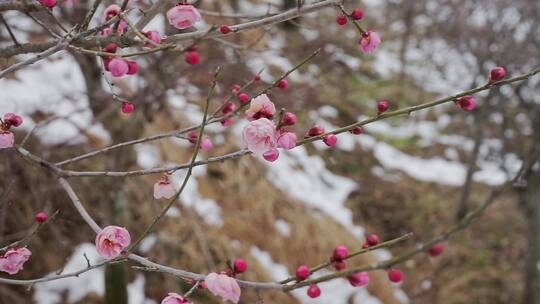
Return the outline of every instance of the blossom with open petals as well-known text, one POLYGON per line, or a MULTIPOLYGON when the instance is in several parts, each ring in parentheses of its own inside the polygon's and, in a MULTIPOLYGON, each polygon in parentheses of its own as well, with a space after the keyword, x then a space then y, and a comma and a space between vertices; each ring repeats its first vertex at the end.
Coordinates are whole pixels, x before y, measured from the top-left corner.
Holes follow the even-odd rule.
POLYGON ((170 177, 169 175, 165 174, 163 177, 154 184, 154 197, 155 199, 159 199, 163 198, 168 199, 172 198, 176 193, 177 191, 176 186, 171 182, 170 177))
POLYGON ((6 252, 3 256, 0 256, 0 271, 6 272, 11 275, 18 273, 18 272, 23 269, 24 262, 28 261, 31 255, 32 254, 30 250, 24 247, 20 247, 22 248, 11 249, 6 252))
POLYGON ((190 5, 176 5, 167 11, 167 18, 169 23, 173 26, 178 29, 185 29, 193 26, 197 21, 201 20, 201 16, 198 10, 194 6, 190 5))
POLYGON ((251 121, 256 120, 260 118, 267 118, 271 119, 276 112, 274 103, 270 100, 266 94, 261 94, 251 100, 250 106, 248 110, 246 110, 247 119, 251 121))
POLYGON ((361 50, 365 54, 370 54, 375 51, 375 50, 379 45, 381 43, 381 39, 378 33, 374 31, 369 31, 362 35, 359 42, 361 50))
POLYGON ((208 290, 214 294, 214 295, 222 297, 224 300, 228 300, 234 303, 238 303, 241 294, 241 290, 236 280, 235 279, 224 274, 211 273, 206 276, 205 280, 205 284, 208 290))
POLYGON ((168 296, 163 299, 161 303, 162 304, 194 304, 186 299, 180 295, 176 293, 168 293, 168 296))
POLYGON ((95 243, 99 255, 106 259, 113 259, 119 256, 124 249, 131 243, 131 238, 129 232, 125 228, 116 226, 106 226, 96 237, 95 243))
POLYGON ((277 139, 277 134, 276 127, 273 122, 266 118, 262 118, 250 122, 244 127, 243 132, 243 141, 246 147, 257 156, 260 156, 278 146, 277 139))

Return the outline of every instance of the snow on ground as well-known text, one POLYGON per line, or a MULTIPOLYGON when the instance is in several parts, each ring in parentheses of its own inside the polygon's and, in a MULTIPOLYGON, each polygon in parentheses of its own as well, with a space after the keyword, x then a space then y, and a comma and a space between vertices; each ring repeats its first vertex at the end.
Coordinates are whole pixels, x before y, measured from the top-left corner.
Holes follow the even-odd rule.
MULTIPOLYGON (((320 283, 319 285, 322 291, 321 296, 316 299, 309 298, 306 293, 307 287, 301 288, 293 291, 290 293, 302 303, 313 304, 347 304, 351 303, 356 304, 377 304, 381 303, 378 299, 370 295, 365 287, 358 288, 352 286, 344 279, 337 279, 328 282, 320 283), (352 302, 348 300, 352 298, 352 302)), ((279 263, 275 263, 269 253, 260 249, 253 245, 250 250, 251 254, 266 271, 275 282, 286 278, 290 276, 288 269, 279 263)), ((311 276, 314 278, 330 273, 323 270, 311 276)))
MULTIPOLYGON (((104 295, 104 268, 97 268, 79 275, 79 276, 41 283, 34 285, 34 302, 41 304, 55 304, 60 303, 62 293, 66 295, 68 303, 75 303, 81 301, 86 295, 94 293, 100 296, 104 295)), ((77 246, 71 256, 66 263, 62 273, 68 273, 80 270, 87 267, 87 262, 83 255, 85 254, 92 265, 96 264, 101 261, 94 244, 88 243, 84 243, 77 246)), ((128 285, 129 304, 151 304, 156 302, 145 298, 144 289, 145 280, 144 275, 138 274, 135 280, 128 285)), ((56 272, 52 272, 47 276, 55 276, 56 272)))
POLYGON ((278 231, 281 235, 285 237, 289 237, 291 232, 291 228, 289 223, 281 219, 277 219, 275 222, 275 226, 278 231))

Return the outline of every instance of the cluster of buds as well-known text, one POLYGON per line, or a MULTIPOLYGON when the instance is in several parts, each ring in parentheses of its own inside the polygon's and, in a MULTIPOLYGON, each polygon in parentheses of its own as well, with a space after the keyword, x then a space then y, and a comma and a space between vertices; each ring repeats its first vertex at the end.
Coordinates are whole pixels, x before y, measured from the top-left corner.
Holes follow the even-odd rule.
POLYGON ((14 144, 15 137, 13 132, 10 131, 11 127, 19 127, 23 122, 22 117, 13 113, 6 113, 2 119, 0 119, 0 149, 11 148, 14 144))

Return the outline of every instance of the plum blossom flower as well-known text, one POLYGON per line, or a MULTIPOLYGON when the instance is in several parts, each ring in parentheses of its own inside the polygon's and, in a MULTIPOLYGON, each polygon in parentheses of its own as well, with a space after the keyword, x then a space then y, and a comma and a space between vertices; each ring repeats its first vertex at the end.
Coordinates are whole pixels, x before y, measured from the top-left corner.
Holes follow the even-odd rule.
POLYGON ((114 58, 112 59, 111 59, 107 66, 112 76, 117 77, 121 77, 127 74, 129 70, 129 64, 124 60, 120 58, 114 58))
POLYGON ((211 140, 209 139, 203 139, 200 146, 201 150, 206 151, 208 151, 212 149, 213 148, 213 144, 211 140))
POLYGON ((192 26, 202 18, 199 12, 194 6, 190 5, 176 5, 167 11, 167 18, 169 23, 173 26, 178 29, 184 29, 188 28, 192 26))
POLYGON ((211 273, 206 276, 205 280, 205 284, 208 290, 214 294, 214 295, 222 297, 224 300, 228 300, 234 303, 238 303, 241 294, 241 290, 236 280, 224 274, 211 273))
POLYGON ((159 181, 154 184, 154 198, 157 199, 165 198, 166 199, 170 199, 176 194, 177 190, 175 186, 170 180, 170 176, 166 173, 159 181))
MULTIPOLYGON (((149 31, 145 33, 145 35, 146 37, 151 40, 155 43, 157 44, 161 44, 161 37, 158 31, 149 31)), ((149 48, 155 48, 155 45, 152 44, 147 42, 146 44, 145 42, 145 46, 149 48)))
POLYGON ((13 147, 14 143, 14 133, 10 131, 1 131, 0 129, 0 149, 4 149, 8 148, 13 147))
POLYGON ((477 103, 474 97, 467 95, 469 96, 464 96, 456 100, 455 103, 465 111, 469 112, 470 111, 474 110, 477 106, 477 103))
POLYGON ((273 122, 266 118, 263 118, 249 122, 244 128, 243 131, 243 141, 246 147, 257 156, 260 156, 274 148, 278 147, 277 138, 277 134, 276 127, 273 122))
POLYGON ((18 272, 23 269, 24 262, 28 261, 31 255, 32 254, 30 250, 24 247, 20 247, 22 248, 12 249, 8 250, 4 255, 0 257, 0 271, 6 272, 11 275, 18 273, 18 272))
POLYGON ((161 303, 162 304, 193 304, 193 303, 188 301, 188 300, 176 293, 168 293, 168 296, 163 299, 161 303))
POLYGON ((115 4, 112 4, 107 7, 104 12, 103 19, 105 21, 107 21, 118 15, 121 9, 121 7, 115 4))
POLYGON ((295 147, 297 142, 297 136, 295 133, 291 132, 284 132, 279 135, 279 136, 277 140, 278 142, 278 146, 281 148, 289 150, 295 147))
POLYGON ((247 119, 250 121, 256 120, 263 117, 271 119, 276 111, 275 106, 271 100, 270 100, 266 94, 261 94, 251 100, 250 106, 248 110, 246 110, 247 119))
POLYGON ((381 39, 378 33, 374 31, 369 31, 365 33, 364 33, 360 39, 359 43, 361 49, 364 54, 370 54, 375 51, 375 50, 379 45, 381 43, 381 39))
POLYGON ((99 255, 106 259, 113 259, 119 256, 124 249, 131 243, 131 238, 129 232, 125 228, 116 226, 106 226, 96 237, 95 243, 99 255))

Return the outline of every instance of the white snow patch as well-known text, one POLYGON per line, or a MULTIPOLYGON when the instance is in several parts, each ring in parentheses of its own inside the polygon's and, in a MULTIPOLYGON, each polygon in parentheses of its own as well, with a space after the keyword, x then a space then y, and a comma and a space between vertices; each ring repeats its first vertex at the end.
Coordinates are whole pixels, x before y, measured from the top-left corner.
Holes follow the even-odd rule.
POLYGON ((157 236, 153 234, 150 234, 142 240, 139 246, 139 251, 144 254, 148 253, 153 247, 157 242, 157 236))
POLYGON ((290 224, 287 222, 281 219, 277 219, 275 222, 275 226, 278 231, 281 235, 285 237, 289 237, 291 232, 290 224))

